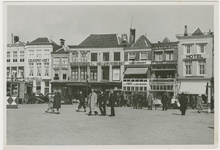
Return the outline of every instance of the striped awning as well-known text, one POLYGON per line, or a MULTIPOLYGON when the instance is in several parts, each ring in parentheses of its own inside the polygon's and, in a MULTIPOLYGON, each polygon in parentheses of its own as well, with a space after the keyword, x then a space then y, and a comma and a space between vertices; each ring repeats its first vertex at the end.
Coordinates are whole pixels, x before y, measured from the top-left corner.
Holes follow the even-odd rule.
POLYGON ((124 74, 127 75, 132 74, 130 75, 142 74, 146 74, 148 69, 149 68, 127 68, 124 74))

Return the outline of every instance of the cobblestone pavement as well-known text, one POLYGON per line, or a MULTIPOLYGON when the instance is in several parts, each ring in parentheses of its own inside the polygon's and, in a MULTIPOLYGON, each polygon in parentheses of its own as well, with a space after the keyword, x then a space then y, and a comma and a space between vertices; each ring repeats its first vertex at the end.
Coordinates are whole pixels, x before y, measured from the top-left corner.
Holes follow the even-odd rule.
MULTIPOLYGON (((199 113, 191 109, 187 110, 186 116, 181 116, 179 110, 175 109, 176 110, 161 111, 161 107, 156 110, 148 110, 145 108, 141 110, 133 109, 129 107, 115 108, 116 113, 116 117, 102 116, 88 116, 83 112, 76 112, 77 104, 71 105, 63 105, 59 114, 44 113, 48 106, 45 104, 29 104, 25 105, 19 105, 19 109, 7 109, 7 145, 185 145, 185 144, 189 145, 214 144, 214 115, 205 113, 206 112, 199 113)), ((107 113, 108 115, 111 109, 107 106, 107 113)))

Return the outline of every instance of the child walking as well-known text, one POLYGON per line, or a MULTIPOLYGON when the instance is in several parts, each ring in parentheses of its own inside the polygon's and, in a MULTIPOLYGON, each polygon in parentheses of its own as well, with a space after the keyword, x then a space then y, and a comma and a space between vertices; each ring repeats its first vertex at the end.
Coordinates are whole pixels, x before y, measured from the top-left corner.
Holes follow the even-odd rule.
POLYGON ((54 111, 53 108, 54 97, 52 96, 51 95, 49 99, 48 108, 46 112, 45 110, 46 114, 51 108, 53 114, 54 111))

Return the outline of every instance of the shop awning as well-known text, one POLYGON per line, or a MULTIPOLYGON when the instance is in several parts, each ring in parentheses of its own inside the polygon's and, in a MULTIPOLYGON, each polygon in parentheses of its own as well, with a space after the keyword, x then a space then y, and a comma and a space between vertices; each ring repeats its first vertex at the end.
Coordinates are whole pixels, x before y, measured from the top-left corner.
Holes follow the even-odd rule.
POLYGON ((185 92, 183 93, 194 94, 206 94, 207 82, 181 82, 179 92, 180 93, 185 92))
POLYGON ((134 75, 139 74, 146 74, 148 69, 149 68, 127 68, 124 74, 127 75, 131 74, 133 75, 136 74, 134 75))

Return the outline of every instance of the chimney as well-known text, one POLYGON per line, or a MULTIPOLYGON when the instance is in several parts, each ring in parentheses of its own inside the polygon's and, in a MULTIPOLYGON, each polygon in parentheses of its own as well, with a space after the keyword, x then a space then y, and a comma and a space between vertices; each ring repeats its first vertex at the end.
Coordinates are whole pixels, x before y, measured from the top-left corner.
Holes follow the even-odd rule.
POLYGON ((14 36, 14 43, 20 42, 19 41, 19 37, 18 36, 14 36))
POLYGON ((188 35, 187 30, 187 26, 185 25, 184 37, 185 36, 187 36, 188 35))
POLYGON ((64 46, 65 40, 64 39, 60 39, 60 46, 64 46))
POLYGON ((14 39, 12 32, 11 34, 11 42, 13 45, 14 41, 13 43, 13 37, 14 39))
POLYGON ((130 40, 129 38, 130 42, 129 40, 131 46, 132 45, 135 43, 135 31, 137 30, 133 29, 130 28, 130 40))

